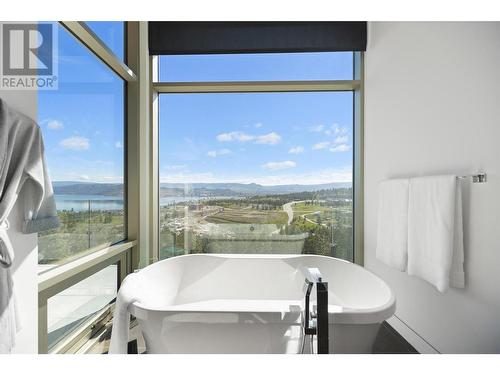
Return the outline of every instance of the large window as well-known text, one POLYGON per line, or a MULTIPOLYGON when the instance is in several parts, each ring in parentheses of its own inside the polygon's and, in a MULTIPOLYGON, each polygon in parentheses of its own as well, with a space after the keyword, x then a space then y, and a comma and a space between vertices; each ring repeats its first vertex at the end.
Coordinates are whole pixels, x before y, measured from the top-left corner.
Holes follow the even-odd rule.
POLYGON ((354 260, 353 239, 353 187, 354 91, 308 88, 306 81, 303 90, 285 85, 287 80, 353 80, 353 53, 284 54, 195 56, 163 56, 159 58, 160 81, 174 82, 160 90, 159 105, 159 234, 159 257, 163 258, 190 253, 246 253, 317 254, 354 260), (245 80, 250 86, 255 79, 260 85, 285 83, 271 92, 256 92, 255 87, 245 92, 245 80), (188 90, 184 85, 181 93, 175 93, 175 82, 192 82, 188 90), (194 82, 202 80, 228 82, 226 89, 220 83, 194 82), (237 79, 241 92, 229 85, 237 79))
POLYGON ((84 23, 96 34, 98 38, 102 40, 105 44, 119 59, 124 60, 125 46, 125 26, 124 22, 95 21, 89 21, 84 23))
POLYGON ((125 39, 123 22, 100 22, 90 23, 68 22, 63 24, 54 23, 58 36, 58 90, 38 92, 38 121, 44 137, 45 155, 54 190, 56 206, 61 225, 58 229, 40 232, 38 236, 39 290, 39 352, 66 352, 84 337, 90 337, 109 317, 110 305, 115 299, 119 283, 126 274, 129 262, 126 251, 131 248, 130 244, 120 242, 126 239, 125 184, 125 99, 126 81, 131 78, 109 67, 123 64, 125 39), (99 43, 106 47, 104 56, 90 47, 99 43))
MULTIPOLYGON (((58 213, 61 223, 60 229, 39 233, 39 262, 41 272, 93 249, 112 244, 125 238, 123 198, 124 154, 124 81, 96 57, 61 26, 57 26, 59 46, 58 54, 59 64, 58 91, 39 91, 39 122, 44 137, 46 158, 53 185, 58 213)), ((118 27, 123 29, 123 23, 118 22, 118 27)))
POLYGON ((165 82, 241 81, 282 81, 305 80, 351 80, 353 76, 353 52, 341 52, 335 53, 319 52, 317 53, 277 53, 255 54, 231 54, 183 55, 161 56, 159 63, 159 80, 165 82))

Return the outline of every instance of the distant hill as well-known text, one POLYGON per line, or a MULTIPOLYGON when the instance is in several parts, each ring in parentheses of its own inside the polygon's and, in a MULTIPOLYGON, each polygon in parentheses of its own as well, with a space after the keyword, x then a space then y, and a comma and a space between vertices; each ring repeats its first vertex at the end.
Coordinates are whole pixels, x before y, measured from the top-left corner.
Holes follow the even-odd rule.
POLYGON ((93 195, 116 196, 123 196, 123 184, 119 183, 102 183, 80 182, 58 181, 54 181, 53 184, 54 193, 60 195, 93 195))
MULTIPOLYGON (((337 183, 333 183, 309 185, 302 185, 298 184, 290 185, 275 185, 269 186, 252 183, 248 184, 234 183, 198 183, 188 184, 189 188, 195 191, 200 190, 214 191, 221 190, 231 191, 233 194, 237 193, 240 195, 249 195, 284 194, 306 191, 315 191, 338 188, 347 188, 351 187, 351 182, 339 182, 337 183)), ((184 190, 186 184, 176 183, 161 183, 160 186, 162 189, 167 188, 184 190)))
MULTIPOLYGON (((179 196, 183 196, 188 188, 189 193, 195 196, 240 196, 257 195, 288 194, 309 191, 317 191, 329 189, 350 188, 351 182, 342 182, 340 183, 335 183, 308 185, 280 185, 266 186, 253 183, 248 184, 232 183, 195 183, 191 184, 173 183, 160 183, 160 197, 179 196)), ((74 195, 94 195, 117 196, 123 195, 123 184, 119 183, 99 183, 85 182, 55 181, 53 184, 55 194, 74 195)))

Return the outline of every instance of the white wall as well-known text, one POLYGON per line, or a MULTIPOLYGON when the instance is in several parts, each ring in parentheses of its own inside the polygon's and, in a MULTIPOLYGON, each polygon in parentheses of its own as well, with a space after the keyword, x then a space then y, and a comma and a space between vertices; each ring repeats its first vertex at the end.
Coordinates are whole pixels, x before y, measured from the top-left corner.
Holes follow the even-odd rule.
MULTIPOLYGON (((440 353, 500 353, 500 23, 377 23, 369 23, 369 43, 366 55, 365 75, 366 83, 365 111, 365 266, 388 282, 397 295, 397 316, 440 353), (481 170, 488 174, 488 183, 481 184, 464 183, 464 218, 466 290, 452 289, 442 295, 430 284, 387 267, 375 258, 377 215, 377 184, 384 178, 441 173, 469 174, 481 170)), ((400 330, 410 338, 411 330, 400 330)), ((413 342, 425 350, 423 342, 413 342)))
MULTIPOLYGON (((18 308, 21 320, 22 328, 18 333, 16 340, 16 345, 12 353, 26 353, 28 354, 37 353, 38 302, 37 265, 38 254, 37 241, 37 234, 26 235, 21 233, 21 222, 23 215, 17 203, 8 218, 10 227, 8 231, 9 237, 13 245, 15 253, 15 258, 12 266, 14 287, 17 296, 18 308)), ((0 90, 0 98, 13 108, 36 120, 37 116, 37 91, 22 91, 0 90)), ((0 59, 2 50, 0 47, 0 59)), ((2 24, 0 21, 0 28, 2 24)))

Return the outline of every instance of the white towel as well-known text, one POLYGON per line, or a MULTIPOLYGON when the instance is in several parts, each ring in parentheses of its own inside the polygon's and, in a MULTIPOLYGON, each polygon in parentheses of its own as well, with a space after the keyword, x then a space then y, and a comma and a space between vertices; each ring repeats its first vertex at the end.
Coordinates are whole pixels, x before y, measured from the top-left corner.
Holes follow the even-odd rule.
POLYGON ((408 226, 408 207, 409 179, 393 179, 384 181, 379 184, 379 196, 377 238, 376 257, 384 263, 401 271, 405 271, 407 264, 407 248, 408 226))
POLYGON ((118 292, 114 312, 111 339, 108 354, 127 354, 127 350, 129 337, 130 317, 129 307, 135 302, 140 301, 140 297, 144 292, 142 277, 140 271, 128 275, 124 280, 118 292))
POLYGON ((461 198, 460 183, 454 175, 411 178, 410 180, 408 218, 408 274, 417 276, 431 283, 441 292, 445 292, 450 286, 464 287, 463 255, 462 203, 461 198))

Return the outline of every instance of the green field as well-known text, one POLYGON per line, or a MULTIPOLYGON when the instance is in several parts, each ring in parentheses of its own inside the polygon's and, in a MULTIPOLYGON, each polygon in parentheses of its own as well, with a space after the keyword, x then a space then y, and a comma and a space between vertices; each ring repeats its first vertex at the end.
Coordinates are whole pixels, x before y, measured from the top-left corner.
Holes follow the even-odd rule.
POLYGON ((61 225, 58 229, 38 233, 38 260, 39 264, 56 264, 84 253, 90 249, 103 245, 117 242, 124 239, 125 233, 123 211, 95 211, 87 212, 59 211, 58 215, 60 219, 61 225))
POLYGON ((211 223, 222 224, 231 223, 254 224, 286 224, 288 216, 285 212, 276 210, 272 211, 266 211, 247 209, 248 210, 240 209, 224 209, 224 211, 218 213, 207 217, 206 221, 211 223))
POLYGON ((345 204, 329 205, 322 204, 301 202, 293 205, 294 220, 299 220, 305 218, 310 222, 314 222, 316 224, 331 225, 335 226, 344 224, 345 221, 352 221, 352 203, 345 204))
POLYGON ((201 204, 190 206, 183 206, 179 203, 175 206, 163 206, 160 210, 160 246, 162 257, 167 257, 182 254, 207 252, 210 248, 209 243, 210 237, 204 225, 211 224, 275 224, 280 235, 308 234, 304 241, 302 253, 334 256, 345 259, 352 260, 353 249, 352 222, 352 200, 350 200, 350 190, 343 189, 338 191, 333 190, 316 193, 307 192, 282 195, 228 199, 223 198, 205 201, 201 204), (293 213, 293 221, 288 225, 288 215, 284 210, 283 205, 295 201, 302 201, 291 206, 293 213), (189 223, 189 236, 185 237, 185 223, 189 223), (322 199, 308 199, 319 195, 322 199), (185 219, 186 211, 189 215, 189 221, 185 219))
POLYGON ((293 205, 294 220, 295 219, 305 215, 306 217, 310 218, 315 212, 319 212, 323 217, 331 216, 332 207, 321 206, 317 204, 307 204, 304 202, 300 202, 302 203, 297 203, 293 205))

